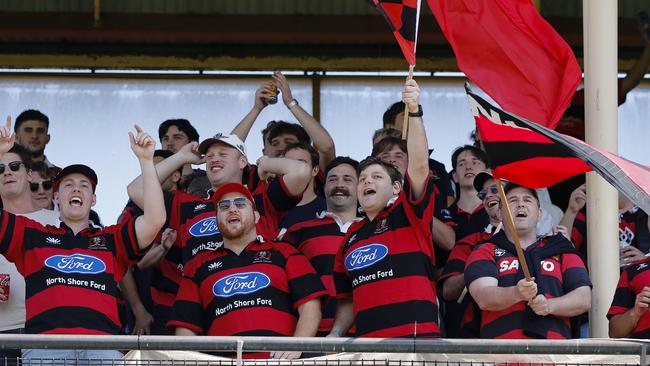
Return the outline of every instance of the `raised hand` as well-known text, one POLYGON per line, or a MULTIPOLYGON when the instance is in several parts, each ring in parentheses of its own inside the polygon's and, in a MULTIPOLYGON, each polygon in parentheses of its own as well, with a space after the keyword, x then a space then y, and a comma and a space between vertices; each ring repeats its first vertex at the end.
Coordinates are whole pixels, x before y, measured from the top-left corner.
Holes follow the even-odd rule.
POLYGON ((195 164, 193 165, 204 164, 205 160, 198 151, 198 146, 199 146, 198 142, 193 141, 183 146, 178 152, 178 154, 182 154, 183 160, 186 163, 195 164))
POLYGON ((254 108, 261 110, 266 107, 269 103, 270 96, 273 92, 273 84, 270 80, 262 83, 256 91, 255 96, 254 108))
POLYGON ((569 200, 568 209, 573 212, 576 213, 582 209, 586 204, 586 198, 587 200, 586 191, 586 184, 583 184, 577 188, 572 192, 569 200))
POLYGON ((293 98, 290 86, 285 76, 279 71, 275 71, 272 76, 277 86, 281 92, 283 101, 285 105, 289 104, 293 99, 293 98))
POLYGON ((171 248, 175 242, 177 237, 177 231, 173 229, 169 228, 166 228, 163 233, 162 235, 161 242, 162 247, 167 251, 167 250, 172 249, 171 248))
POLYGON ((402 100, 406 105, 410 113, 417 113, 419 109, 419 105, 420 91, 419 87, 415 80, 410 77, 408 77, 405 83, 404 88, 402 94, 402 100))
POLYGON ((15 142, 16 136, 11 127, 12 125, 12 121, 11 116, 7 116, 5 125, 0 128, 0 154, 7 153, 13 146, 15 142))
POLYGON ((136 131, 136 135, 129 131, 129 137, 132 150, 138 159, 152 160, 155 148, 155 140, 147 133, 143 131, 139 125, 135 124, 134 127, 136 131))

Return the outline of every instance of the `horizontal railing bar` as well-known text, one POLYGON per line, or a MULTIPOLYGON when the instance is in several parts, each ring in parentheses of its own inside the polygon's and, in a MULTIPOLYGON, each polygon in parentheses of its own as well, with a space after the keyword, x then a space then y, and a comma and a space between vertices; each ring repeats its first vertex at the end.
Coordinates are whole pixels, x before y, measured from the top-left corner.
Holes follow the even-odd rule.
POLYGON ((132 350, 176 350, 199 351, 236 351, 238 342, 243 340, 243 351, 357 352, 410 353, 488 354, 573 354, 606 355, 638 355, 641 351, 642 343, 631 340, 588 339, 564 340, 495 340, 473 339, 416 339, 347 338, 265 337, 161 336, 146 336, 124 335, 114 336, 92 335, 42 335, 20 334, 0 334, 0 349, 23 349, 27 348, 46 349, 109 349, 132 350))

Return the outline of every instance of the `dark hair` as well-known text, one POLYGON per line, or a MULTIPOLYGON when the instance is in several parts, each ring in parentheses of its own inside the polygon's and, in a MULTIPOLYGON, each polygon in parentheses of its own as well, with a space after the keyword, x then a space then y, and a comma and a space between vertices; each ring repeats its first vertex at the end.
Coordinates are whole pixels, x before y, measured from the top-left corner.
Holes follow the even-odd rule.
POLYGON ((320 155, 318 151, 314 147, 308 143, 299 141, 299 142, 292 143, 286 146, 285 150, 285 154, 289 151, 295 149, 301 149, 306 151, 309 153, 311 161, 311 167, 313 168, 319 166, 320 155))
POLYGON ((171 126, 175 126, 181 131, 185 133, 188 137, 189 141, 194 141, 199 142, 199 135, 197 131, 191 124, 187 119, 169 119, 160 124, 158 132, 159 136, 159 140, 162 142, 163 137, 167 131, 171 126))
POLYGON ((384 136, 382 139, 389 137, 396 137, 401 138, 401 131, 391 127, 387 127, 389 128, 381 128, 374 131, 372 138, 373 143, 378 137, 383 135, 384 136))
POLYGON ((484 151, 474 146, 470 145, 464 145, 455 149, 453 153, 451 158, 452 164, 453 169, 455 170, 457 166, 457 160, 460 154, 465 151, 469 151, 478 159, 484 163, 486 167, 490 167, 487 155, 484 151))
POLYGON ((7 152, 9 153, 13 153, 17 155, 18 155, 19 159, 22 161, 26 168, 28 170, 32 169, 32 156, 30 152, 24 147, 20 145, 16 144, 14 144, 12 148, 7 152))
POLYGON ((357 175, 360 176, 361 172, 370 166, 376 164, 382 166, 387 172, 390 177, 392 182, 398 181, 401 185, 403 178, 401 173, 394 166, 383 161, 377 157, 371 156, 362 160, 359 164, 357 168, 357 175))
POLYGON ((406 141, 398 137, 385 137, 373 146, 371 155, 376 157, 385 152, 393 148, 393 146, 396 146, 405 153, 408 154, 407 145, 406 141))
POLYGON ((389 125, 396 125, 395 120, 398 114, 405 112, 405 105, 403 101, 400 101, 393 104, 384 112, 383 117, 383 127, 385 128, 389 125))
POLYGON ((17 132, 21 124, 29 120, 36 120, 42 122, 46 125, 46 130, 49 129, 49 119, 46 115, 41 112, 37 110, 32 109, 28 109, 19 114, 15 121, 14 131, 17 132))
POLYGON ((295 136, 297 140, 302 142, 311 143, 311 139, 307 133, 302 126, 297 124, 291 123, 284 121, 270 121, 267 125, 267 127, 262 131, 263 139, 266 138, 265 144, 266 142, 270 143, 275 138, 280 135, 285 134, 290 134, 295 136))
POLYGON ((174 154, 173 152, 169 150, 158 149, 154 151, 154 157, 161 157, 164 159, 166 159, 170 157, 174 154))
POLYGON ((45 179, 50 179, 55 178, 56 174, 53 170, 48 167, 46 163, 41 161, 42 162, 33 162, 31 168, 32 171, 39 174, 45 179))
POLYGON ((325 170, 325 177, 327 177, 328 173, 333 169, 340 165, 347 164, 351 166, 355 170, 355 174, 359 164, 359 162, 347 156, 338 156, 330 162, 327 166, 325 170))

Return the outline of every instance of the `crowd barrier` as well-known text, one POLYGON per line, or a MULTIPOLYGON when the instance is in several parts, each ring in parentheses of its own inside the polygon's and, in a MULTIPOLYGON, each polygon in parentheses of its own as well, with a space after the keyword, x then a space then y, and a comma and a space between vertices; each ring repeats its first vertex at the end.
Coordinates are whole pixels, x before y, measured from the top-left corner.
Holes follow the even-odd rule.
MULTIPOLYGON (((127 352, 122 360, 95 360, 84 363, 71 360, 41 359, 22 362, 23 366, 71 366, 75 365, 128 366, 181 366, 252 365, 359 366, 414 366, 533 365, 646 365, 646 356, 648 341, 627 339, 530 340, 419 339, 323 338, 253 337, 219 337, 127 336, 39 335, 12 335, 0 334, 0 349, 115 349, 127 352), (240 358, 244 352, 299 351, 311 354, 326 354, 322 356, 289 361, 281 360, 248 360, 240 358), (239 357, 227 358, 208 355, 200 352, 235 352, 239 357)), ((2 366, 20 365, 22 360, 0 360, 2 366)))

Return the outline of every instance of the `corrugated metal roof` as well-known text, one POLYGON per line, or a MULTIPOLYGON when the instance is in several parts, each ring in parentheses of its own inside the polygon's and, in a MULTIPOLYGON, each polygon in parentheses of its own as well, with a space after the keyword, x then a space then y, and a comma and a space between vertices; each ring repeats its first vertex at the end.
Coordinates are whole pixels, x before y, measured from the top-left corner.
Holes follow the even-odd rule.
MULTIPOLYGON (((308 14, 331 15, 355 15, 376 14, 374 9, 367 0, 101 0, 101 11, 111 13, 185 14, 264 14, 275 15, 308 14)), ((0 11, 60 12, 92 12, 94 0, 0 0, 0 11)))

